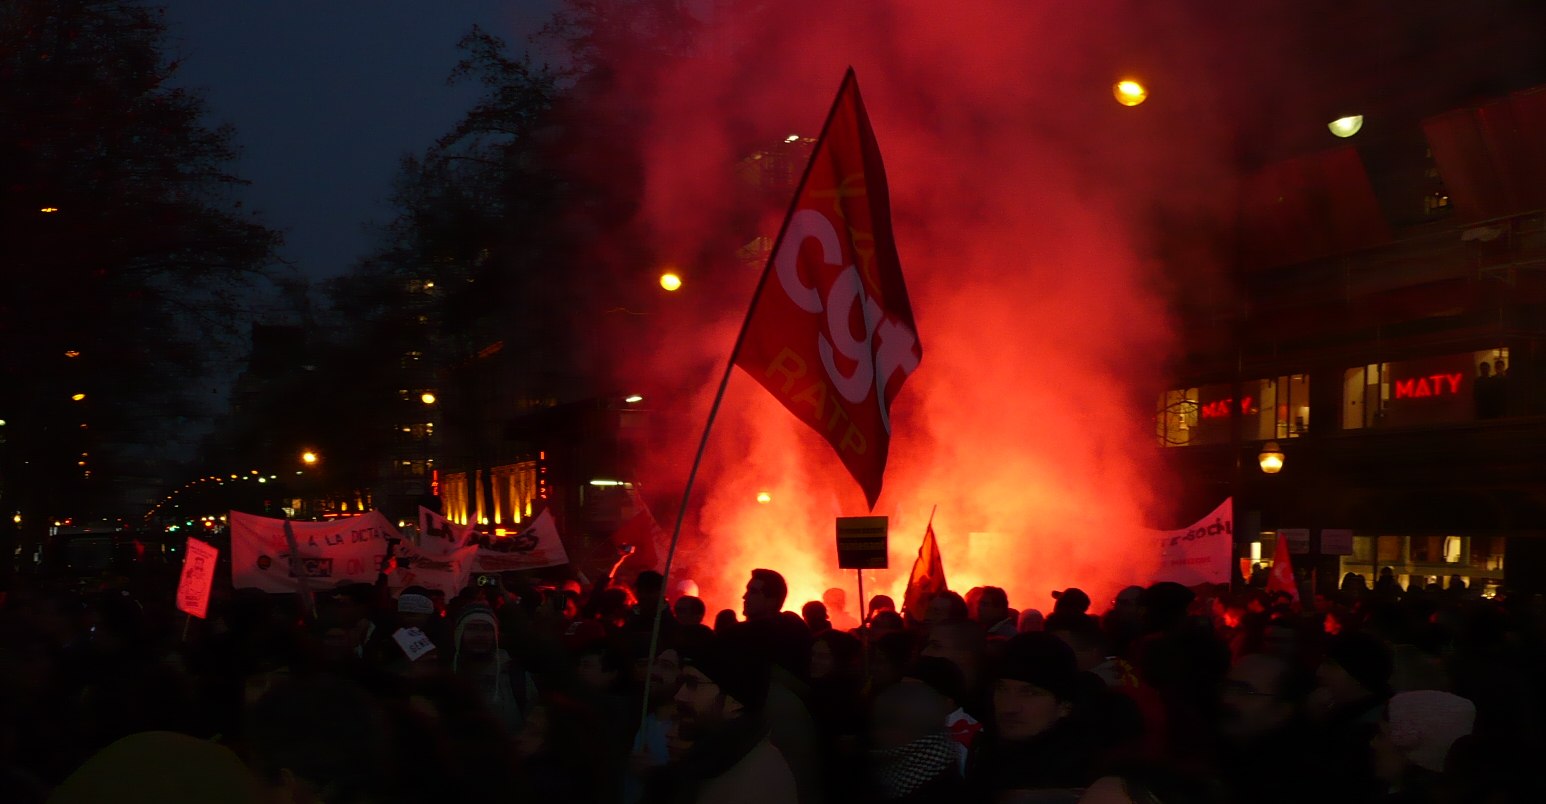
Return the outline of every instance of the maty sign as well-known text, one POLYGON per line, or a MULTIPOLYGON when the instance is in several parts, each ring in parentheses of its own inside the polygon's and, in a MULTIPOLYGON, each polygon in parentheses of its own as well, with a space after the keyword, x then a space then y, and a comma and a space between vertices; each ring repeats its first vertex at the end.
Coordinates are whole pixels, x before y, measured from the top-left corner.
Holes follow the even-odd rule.
POLYGON ((416 661, 437 648, 423 631, 417 628, 402 628, 392 634, 394 639, 410 661, 416 661))
POLYGON ((217 548, 190 536, 186 541, 185 556, 177 592, 177 608, 193 617, 206 618, 207 610, 219 552, 217 548))

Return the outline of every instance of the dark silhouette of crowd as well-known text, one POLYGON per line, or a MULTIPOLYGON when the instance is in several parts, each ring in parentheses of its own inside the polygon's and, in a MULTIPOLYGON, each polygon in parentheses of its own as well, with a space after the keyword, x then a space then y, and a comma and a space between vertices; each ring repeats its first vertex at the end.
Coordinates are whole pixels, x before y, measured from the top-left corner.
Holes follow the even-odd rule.
POLYGON ((779 572, 757 568, 747 579, 740 612, 710 612, 696 596, 667 597, 661 575, 643 571, 631 582, 537 584, 485 577, 449 599, 428 589, 355 585, 304 596, 217 589, 206 620, 177 613, 169 588, 73 589, 23 577, 0 608, 0 800, 8 802, 324 802, 332 804, 451 802, 1062 802, 1176 804, 1247 802, 1541 802, 1546 790, 1536 762, 1545 748, 1546 611, 1541 598, 1359 583, 1297 603, 1256 588, 1129 587, 1098 603, 1077 587, 1022 602, 993 587, 938 592, 912 612, 879 595, 861 609, 835 588, 818 601, 793 601, 779 572), (405 629, 418 629, 429 641, 405 648, 405 629), (663 606, 658 642, 651 638, 656 606, 663 606))

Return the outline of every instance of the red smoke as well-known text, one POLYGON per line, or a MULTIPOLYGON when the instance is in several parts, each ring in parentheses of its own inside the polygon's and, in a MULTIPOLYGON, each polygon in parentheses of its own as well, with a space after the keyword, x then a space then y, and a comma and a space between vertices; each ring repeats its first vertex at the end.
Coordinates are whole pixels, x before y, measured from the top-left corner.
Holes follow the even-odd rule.
MULTIPOLYGON (((644 477, 653 494, 677 494, 759 270, 738 261, 726 247, 774 235, 793 186, 771 197, 745 181, 737 163, 793 134, 814 137, 846 67, 854 66, 886 163, 899 250, 923 345, 924 359, 897 399, 886 488, 874 513, 891 516, 891 569, 867 577, 867 592, 900 595, 932 507, 950 586, 1002 585, 1016 608, 1048 608, 1051 590, 1077 584, 1099 602, 1127 583, 1146 583, 1156 561, 1138 531, 1166 510, 1155 504, 1164 479, 1151 475, 1154 400, 1169 366, 1175 327, 1166 298, 1183 280, 1161 274, 1156 219, 1209 215, 1228 142, 1192 49, 1150 47, 1150 35, 1183 22, 1144 17, 1162 12, 1134 3, 925 2, 712 3, 694 58, 639 65, 612 100, 643 113, 635 141, 643 164, 642 250, 660 256, 684 273, 684 289, 661 302, 651 354, 614 367, 625 388, 648 382, 661 431, 644 477), (1130 74, 1150 85, 1149 103, 1132 109, 1114 103, 1111 86, 1130 74)), ((836 569, 833 517, 866 514, 862 494, 824 443, 739 372, 731 382, 688 513, 676 577, 697 580, 710 607, 739 608, 739 593, 752 567, 778 568, 791 583, 791 610, 835 584, 853 590, 854 576, 836 569)), ((1214 266, 1204 251, 1192 257, 1204 277, 1214 266)), ((635 279, 652 286, 658 270, 635 279)))

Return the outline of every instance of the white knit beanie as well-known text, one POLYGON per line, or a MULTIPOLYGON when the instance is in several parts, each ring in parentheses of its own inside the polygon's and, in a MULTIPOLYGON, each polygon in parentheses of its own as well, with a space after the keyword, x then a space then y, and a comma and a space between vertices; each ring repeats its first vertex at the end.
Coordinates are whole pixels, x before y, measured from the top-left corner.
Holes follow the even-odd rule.
POLYGON ((1470 700, 1443 691, 1423 690, 1399 693, 1389 700, 1388 711, 1392 741, 1405 757, 1415 765, 1436 772, 1443 772, 1448 751, 1458 739, 1472 733, 1476 716, 1475 706, 1470 700))

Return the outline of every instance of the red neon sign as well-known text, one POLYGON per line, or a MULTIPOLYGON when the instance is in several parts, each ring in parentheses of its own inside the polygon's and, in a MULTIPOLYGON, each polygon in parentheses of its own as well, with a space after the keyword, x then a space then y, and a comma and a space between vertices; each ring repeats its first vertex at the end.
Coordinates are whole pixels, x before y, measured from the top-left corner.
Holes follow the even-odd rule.
POLYGON ((440 492, 440 488, 439 473, 438 469, 431 469, 431 496, 439 497, 440 492))
POLYGON ((1458 373, 1443 373, 1395 381, 1394 399, 1412 399, 1459 395, 1465 374, 1458 373))
MULTIPOLYGON (((1220 419, 1229 418, 1233 399, 1224 399, 1204 404, 1200 408, 1200 418, 1205 419, 1220 419)), ((1247 415, 1254 412, 1253 404, 1254 400, 1252 396, 1245 396, 1240 402, 1240 414, 1247 415)))

